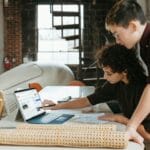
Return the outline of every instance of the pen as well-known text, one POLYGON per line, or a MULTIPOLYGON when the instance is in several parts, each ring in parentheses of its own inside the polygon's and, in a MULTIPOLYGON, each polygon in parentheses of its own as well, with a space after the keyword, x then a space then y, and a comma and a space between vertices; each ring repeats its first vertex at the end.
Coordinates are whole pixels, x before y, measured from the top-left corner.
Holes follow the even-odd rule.
POLYGON ((72 98, 73 97, 69 96, 64 98, 63 99, 58 101, 58 103, 63 103, 68 101, 72 99, 72 98))

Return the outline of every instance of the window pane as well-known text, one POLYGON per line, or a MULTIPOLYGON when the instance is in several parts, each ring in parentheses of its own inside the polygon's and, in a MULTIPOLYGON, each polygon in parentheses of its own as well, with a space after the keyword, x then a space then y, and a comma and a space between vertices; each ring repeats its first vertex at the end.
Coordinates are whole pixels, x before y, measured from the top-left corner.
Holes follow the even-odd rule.
POLYGON ((42 52, 44 53, 39 52, 38 55, 38 60, 41 61, 46 61, 56 63, 61 63, 63 62, 65 64, 79 64, 79 56, 78 52, 73 52, 67 53, 69 52, 62 52, 64 53, 60 52, 53 53, 47 52, 42 52))
POLYGON ((53 52, 55 52, 58 51, 56 52, 61 51, 68 51, 68 43, 63 39, 59 39, 57 40, 56 38, 55 40, 51 40, 47 41, 44 40, 39 43, 39 52, 46 51, 53 52))
MULTIPOLYGON (((53 16, 52 13, 52 9, 53 11, 78 12, 79 10, 78 5, 59 5, 54 4, 53 6, 47 5, 39 5, 38 8, 38 60, 41 61, 50 61, 58 63, 71 64, 78 64, 79 62, 79 48, 78 50, 79 44, 79 39, 71 40, 67 41, 61 37, 62 35, 65 37, 70 36, 79 35, 79 29, 57 29, 56 30, 55 25, 65 25, 78 24, 79 22, 79 17, 77 16, 63 16, 65 17, 59 16, 53 16), (53 27, 52 23, 53 21, 54 25, 53 27), (50 8, 54 7, 53 8, 53 9, 50 8)), ((84 10, 80 11, 83 12, 83 11, 84 10)))
POLYGON ((63 11, 74 12, 78 12, 78 5, 63 5, 63 11))
POLYGON ((61 17, 57 17, 59 16, 55 17, 56 18, 52 21, 54 21, 54 25, 60 25, 61 23, 61 17))
POLYGON ((53 5, 53 10, 56 11, 61 11, 61 5, 53 5))
POLYGON ((38 30, 39 32, 38 31, 39 37, 40 42, 41 40, 45 41, 44 40, 48 41, 46 40, 60 39, 61 39, 61 32, 60 31, 55 29, 46 28, 44 29, 40 29, 38 30))
POLYGON ((79 34, 79 30, 77 29, 65 29, 67 30, 63 30, 63 35, 65 36, 78 35, 79 34))
POLYGON ((51 27, 52 29, 52 15, 50 13, 50 6, 48 5, 38 5, 38 28, 47 28, 51 27))
MULTIPOLYGON (((72 41, 68 41, 68 49, 70 50, 74 50, 75 52, 75 49, 74 48, 78 46, 79 46, 79 40, 73 41, 75 40, 70 40, 72 41)), ((76 48, 76 50, 77 50, 77 49, 76 48)))
POLYGON ((63 24, 78 24, 79 22, 77 17, 63 17, 63 24))

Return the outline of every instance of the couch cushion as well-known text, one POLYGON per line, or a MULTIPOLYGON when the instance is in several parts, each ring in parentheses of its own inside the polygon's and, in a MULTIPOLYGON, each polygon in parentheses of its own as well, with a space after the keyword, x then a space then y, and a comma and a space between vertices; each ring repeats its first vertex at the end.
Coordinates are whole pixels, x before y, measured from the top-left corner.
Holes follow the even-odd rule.
POLYGON ((36 64, 32 64, 28 63, 30 64, 25 64, 19 65, 19 66, 12 69, 0 75, 0 81, 1 85, 0 86, 1 90, 6 90, 10 88, 19 84, 23 84, 22 83, 37 77, 41 75, 42 73, 42 71, 40 67, 36 64))

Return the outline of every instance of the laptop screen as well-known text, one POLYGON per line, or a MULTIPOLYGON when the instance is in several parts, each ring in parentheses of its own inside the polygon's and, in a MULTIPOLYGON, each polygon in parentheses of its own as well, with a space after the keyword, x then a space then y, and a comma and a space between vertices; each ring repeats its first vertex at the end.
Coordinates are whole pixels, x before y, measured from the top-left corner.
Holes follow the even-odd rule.
POLYGON ((45 112, 45 111, 39 108, 41 105, 41 99, 38 93, 35 89, 23 89, 25 90, 21 90, 15 91, 16 98, 19 106, 19 108, 23 117, 23 118, 25 121, 41 114, 45 112))

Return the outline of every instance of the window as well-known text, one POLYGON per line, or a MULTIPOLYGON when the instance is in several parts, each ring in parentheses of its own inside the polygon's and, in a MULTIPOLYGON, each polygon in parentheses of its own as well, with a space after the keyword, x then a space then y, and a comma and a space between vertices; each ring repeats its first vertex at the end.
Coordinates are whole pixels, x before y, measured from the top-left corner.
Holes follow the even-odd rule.
POLYGON ((68 15, 62 16, 64 17, 58 15, 54 17, 53 11, 54 12, 58 11, 57 12, 61 11, 68 12, 79 12, 78 5, 73 4, 75 5, 53 5, 53 10, 51 10, 52 5, 38 5, 38 57, 38 61, 49 61, 57 63, 70 64, 79 64, 79 39, 78 38, 70 40, 66 40, 66 38, 61 38, 64 37, 68 37, 72 35, 79 35, 79 29, 80 27, 82 32, 83 26, 83 6, 79 6, 81 11, 81 24, 79 28, 72 28, 57 29, 56 25, 57 26, 64 25, 62 26, 68 25, 79 24, 79 16, 66 16, 68 15))

